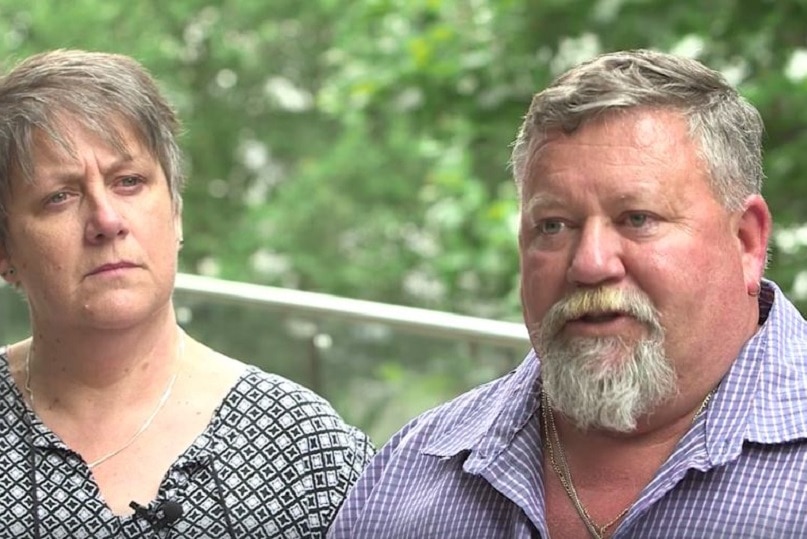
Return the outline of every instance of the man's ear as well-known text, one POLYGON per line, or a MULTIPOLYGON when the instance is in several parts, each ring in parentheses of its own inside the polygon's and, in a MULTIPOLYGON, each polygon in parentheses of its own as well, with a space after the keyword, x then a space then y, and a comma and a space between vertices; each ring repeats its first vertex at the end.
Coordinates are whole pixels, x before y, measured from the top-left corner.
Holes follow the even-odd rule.
POLYGON ((767 263, 768 253, 768 244, 772 230, 772 218, 767 204, 761 195, 756 194, 747 198, 742 209, 739 214, 736 223, 736 234, 741 253, 746 287, 750 295, 758 294, 761 280, 764 274, 767 263))

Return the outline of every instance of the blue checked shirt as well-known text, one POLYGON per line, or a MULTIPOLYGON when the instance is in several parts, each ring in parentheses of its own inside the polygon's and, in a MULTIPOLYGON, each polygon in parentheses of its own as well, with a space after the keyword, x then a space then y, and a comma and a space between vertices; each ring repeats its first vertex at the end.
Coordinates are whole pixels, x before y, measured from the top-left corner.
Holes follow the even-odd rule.
MULTIPOLYGON (((756 335, 748 342, 724 378, 707 411, 698 418, 616 528, 613 538, 807 538, 807 322, 774 284, 766 280, 760 297, 761 317, 765 322, 756 335)), ((515 371, 418 417, 402 429, 381 449, 350 493, 328 534, 329 539, 372 539, 437 538, 443 539, 548 538, 542 482, 543 475, 540 410, 539 362, 532 352, 515 371)))

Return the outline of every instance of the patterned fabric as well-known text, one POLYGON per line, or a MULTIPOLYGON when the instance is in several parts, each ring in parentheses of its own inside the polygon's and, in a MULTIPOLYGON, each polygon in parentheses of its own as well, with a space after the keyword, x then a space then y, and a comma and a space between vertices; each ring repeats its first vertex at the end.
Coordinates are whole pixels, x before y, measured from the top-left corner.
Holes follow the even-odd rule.
POLYGON ((249 366, 217 409, 208 427, 169 469, 160 486, 157 498, 147 505, 148 511, 157 511, 166 500, 182 505, 182 516, 158 532, 144 516, 114 516, 104 502, 85 462, 30 412, 10 376, 5 349, 0 356, 0 538, 33 538, 38 520, 39 537, 53 539, 170 537, 175 538, 223 539, 298 538, 323 537, 335 511, 373 453, 366 435, 345 424, 328 403, 312 392, 285 379, 249 366))
MULTIPOLYGON (((765 281, 760 298, 763 326, 741 351, 706 410, 691 427, 613 533, 613 538, 807 538, 807 322, 773 283, 765 281)), ((355 538, 510 539, 548 537, 542 481, 544 475, 541 437, 539 362, 532 352, 518 369, 504 377, 472 391, 413 420, 383 447, 349 495, 327 536, 332 539, 355 538)))

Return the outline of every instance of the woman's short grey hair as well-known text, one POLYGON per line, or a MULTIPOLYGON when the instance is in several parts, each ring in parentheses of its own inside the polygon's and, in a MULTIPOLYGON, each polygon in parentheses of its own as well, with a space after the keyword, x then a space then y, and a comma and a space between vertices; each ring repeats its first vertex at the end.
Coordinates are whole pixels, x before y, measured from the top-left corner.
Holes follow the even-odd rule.
POLYGON ((56 50, 35 55, 25 59, 0 79, 0 245, 4 244, 7 232, 7 205, 10 199, 12 177, 17 173, 26 181, 34 181, 35 164, 33 154, 37 135, 44 135, 71 155, 75 155, 69 136, 70 131, 80 127, 99 136, 124 155, 128 154, 122 130, 130 130, 160 164, 167 179, 172 200, 177 214, 181 209, 181 192, 184 181, 183 158, 178 143, 180 124, 175 111, 161 92, 153 78, 141 64, 128 56, 77 50, 56 50))
POLYGON ((763 179, 762 160, 762 136, 764 128, 759 112, 731 86, 719 72, 712 70, 695 60, 650 50, 637 50, 604 54, 574 68, 560 76, 546 89, 535 95, 514 144, 510 165, 520 193, 525 179, 529 174, 529 164, 548 134, 554 132, 572 133, 587 121, 605 114, 640 107, 680 110, 688 120, 690 133, 709 172, 716 197, 728 210, 740 209, 747 196, 760 192, 763 179))

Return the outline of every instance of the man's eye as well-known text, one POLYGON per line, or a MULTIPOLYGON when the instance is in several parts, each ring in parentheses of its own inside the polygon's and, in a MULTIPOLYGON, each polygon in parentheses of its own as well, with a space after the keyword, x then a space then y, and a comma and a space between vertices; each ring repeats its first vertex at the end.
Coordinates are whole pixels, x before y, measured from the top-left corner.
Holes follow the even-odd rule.
POLYGON ((627 216, 626 220, 628 225, 635 228, 639 228, 645 226, 648 222, 650 218, 647 214, 641 213, 632 213, 627 216))
POLYGON ((555 235, 563 231, 565 227, 564 223, 559 220, 545 220, 539 223, 538 228, 539 233, 546 235, 555 235))

